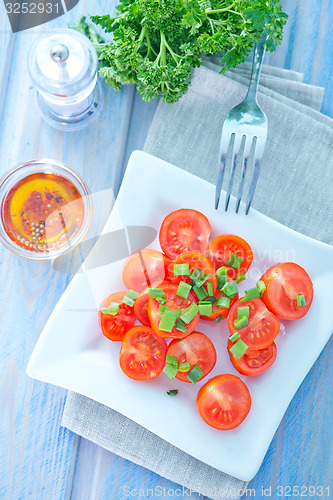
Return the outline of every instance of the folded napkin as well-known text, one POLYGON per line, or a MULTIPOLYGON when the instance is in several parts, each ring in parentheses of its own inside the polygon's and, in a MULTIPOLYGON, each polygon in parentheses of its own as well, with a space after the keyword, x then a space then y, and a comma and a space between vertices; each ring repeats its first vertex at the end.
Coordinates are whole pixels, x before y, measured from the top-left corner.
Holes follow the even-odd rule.
MULTIPOLYGON (((327 182, 333 170, 331 148, 333 141, 333 121, 319 113, 324 90, 302 83, 302 75, 292 71, 264 66, 260 83, 258 100, 268 117, 269 129, 266 149, 253 206, 263 213, 296 230, 329 243, 333 243, 332 183, 327 182)), ((170 105, 160 102, 148 134, 144 150, 216 184, 219 142, 223 122, 229 110, 245 96, 249 79, 251 65, 246 63, 222 76, 219 65, 212 59, 206 59, 203 67, 195 70, 190 90, 178 103, 170 105)), ((79 394, 69 393, 66 402, 62 425, 109 450, 192 490, 206 492, 207 497, 217 500, 240 497, 235 492, 246 488, 246 483, 217 470, 190 456, 119 413, 79 394)))

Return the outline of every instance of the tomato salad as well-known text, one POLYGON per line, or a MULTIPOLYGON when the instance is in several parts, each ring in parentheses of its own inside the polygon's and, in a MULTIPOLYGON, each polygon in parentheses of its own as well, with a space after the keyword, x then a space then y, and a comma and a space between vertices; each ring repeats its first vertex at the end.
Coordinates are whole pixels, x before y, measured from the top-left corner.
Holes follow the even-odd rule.
MULTIPOLYGON (((253 252, 249 244, 238 235, 224 234, 215 237, 209 245, 211 227, 207 218, 197 210, 181 209, 167 215, 161 225, 159 237, 162 252, 146 248, 129 257, 123 269, 123 283, 128 290, 114 293, 104 300, 99 311, 99 323, 103 333, 110 341, 122 341, 120 356, 120 367, 127 376, 135 380, 149 380, 163 373, 171 379, 176 378, 182 382, 195 384, 205 378, 213 369, 216 363, 217 355, 213 342, 206 334, 197 330, 199 320, 219 322, 226 319, 227 328, 221 326, 221 335, 227 330, 226 346, 232 366, 243 376, 258 376, 267 371, 275 362, 277 355, 277 347, 274 341, 280 330, 279 318, 287 320, 301 319, 309 310, 313 297, 313 286, 310 278, 303 268, 292 262, 277 263, 264 273, 254 288, 246 289, 244 297, 239 297, 238 284, 246 279, 246 274, 253 260, 253 252), (141 326, 135 326, 136 321, 140 322, 141 326)), ((197 407, 199 414, 208 425, 220 430, 229 430, 239 426, 251 409, 251 397, 245 382, 232 374, 223 373, 212 378, 202 386, 197 395, 197 407)), ((179 391, 173 390, 167 393, 174 396, 179 391)))

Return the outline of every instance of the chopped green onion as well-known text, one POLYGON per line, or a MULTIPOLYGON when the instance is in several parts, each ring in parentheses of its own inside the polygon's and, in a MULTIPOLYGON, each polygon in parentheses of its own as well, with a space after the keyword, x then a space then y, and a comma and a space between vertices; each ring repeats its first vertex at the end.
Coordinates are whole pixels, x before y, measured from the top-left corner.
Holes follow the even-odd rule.
POLYGON ((198 365, 194 365, 194 366, 191 370, 186 376, 190 381, 194 384, 199 381, 202 376, 203 376, 203 372, 199 366, 198 365))
POLYGON ((203 285, 208 279, 210 275, 211 274, 204 273, 202 269, 198 268, 195 268, 190 277, 195 284, 195 285, 199 287, 203 285))
POLYGON ((178 394, 178 390, 177 389, 174 389, 167 391, 167 394, 171 396, 174 396, 178 394))
POLYGON ((240 359, 246 351, 247 351, 248 347, 240 338, 230 349, 230 352, 238 359, 240 359))
POLYGON ((181 313, 181 309, 178 305, 176 312, 178 318, 181 313))
POLYGON ((164 304, 166 303, 166 299, 160 297, 156 297, 155 300, 160 304, 164 304))
POLYGON ((229 337, 229 340, 232 342, 234 342, 240 338, 240 334, 237 332, 234 333, 234 334, 229 337))
POLYGON ((176 294, 178 296, 184 299, 187 299, 192 287, 189 284, 182 281, 180 281, 176 294))
POLYGON ((134 306, 135 300, 139 295, 139 293, 133 290, 129 290, 124 296, 122 300, 123 303, 132 307, 134 306))
POLYGON ((163 372, 171 379, 173 379, 176 375, 178 371, 178 367, 170 363, 166 363, 165 368, 164 366, 163 372))
POLYGON ((212 283, 209 281, 207 281, 207 292, 208 296, 213 296, 213 290, 212 283))
POLYGON ((184 333, 188 332, 187 331, 187 329, 184 323, 181 319, 178 318, 176 324, 176 329, 184 333))
POLYGON ((166 362, 171 364, 177 367, 178 365, 178 358, 175 356, 167 354, 166 358, 166 362))
POLYGON ((266 289, 265 283, 261 280, 259 280, 256 284, 257 287, 259 291, 260 295, 261 298, 266 289))
POLYGON ((170 309, 169 306, 163 305, 165 304, 160 304, 159 307, 159 313, 163 314, 164 312, 165 311, 170 309))
POLYGON ((230 306, 230 300, 232 300, 228 297, 220 296, 217 301, 216 306, 222 308, 229 308, 230 306))
POLYGON ((163 331, 171 333, 173 328, 175 325, 177 318, 177 313, 173 311, 167 310, 165 311, 164 311, 159 324, 159 329, 163 331))
POLYGON ((218 317, 213 321, 216 322, 217 322, 217 323, 221 321, 223 319, 223 315, 222 315, 218 317))
POLYGON ((197 304, 193 303, 180 314, 180 318, 184 323, 189 324, 194 318, 198 312, 199 310, 197 304))
POLYGON ((210 303, 200 302, 198 303, 199 311, 200 315, 206 315, 208 316, 212 314, 213 310, 212 304, 210 303))
POLYGON ((241 302, 246 302, 244 301, 252 300, 258 298, 260 298, 260 293, 258 288, 256 287, 245 291, 245 295, 241 300, 241 302))
POLYGON ((239 330, 243 328, 249 324, 249 320, 247 316, 241 316, 240 318, 235 321, 234 322, 234 327, 237 329, 235 330, 239 330))
POLYGON ((240 266, 244 259, 245 258, 235 255, 237 254, 232 253, 227 263, 227 265, 234 268, 238 270, 240 266))
POLYGON ((203 286, 197 287, 199 286, 195 286, 194 285, 193 290, 200 301, 206 298, 208 294, 207 293, 203 286))
POLYGON ((218 281, 218 288, 220 289, 222 288, 224 284, 228 282, 227 273, 227 268, 224 266, 221 267, 216 270, 216 274, 218 281))
POLYGON ((305 298, 303 293, 301 294, 300 294, 296 296, 297 304, 298 307, 306 306, 305 298))
POLYGON ((185 362, 183 363, 179 363, 179 371, 182 372, 186 372, 190 370, 190 364, 189 362, 185 362))
POLYGON ((224 285, 223 285, 222 289, 221 289, 224 294, 231 298, 233 298, 238 292, 238 290, 236 282, 232 281, 233 282, 228 282, 224 285))
POLYGON ((184 264, 175 264, 174 267, 174 276, 188 276, 190 275, 189 264, 187 263, 184 264))
POLYGON ((247 316, 245 317, 249 318, 249 306, 245 306, 243 307, 239 307, 237 308, 238 312, 238 319, 239 319, 243 316, 247 316))
POLYGON ((239 283, 245 280, 246 278, 244 274, 238 274, 236 277, 236 282, 239 283))
POLYGON ((208 297, 202 300, 202 302, 207 302, 208 304, 208 302, 212 304, 216 303, 217 301, 216 297, 212 296, 210 297, 208 297))
POLYGON ((116 315, 117 314, 119 310, 120 304, 115 302, 111 302, 109 306, 106 308, 102 308, 101 311, 104 314, 116 315))
POLYGON ((165 293, 162 288, 148 288, 148 292, 149 296, 156 299, 159 298, 165 299, 165 293))

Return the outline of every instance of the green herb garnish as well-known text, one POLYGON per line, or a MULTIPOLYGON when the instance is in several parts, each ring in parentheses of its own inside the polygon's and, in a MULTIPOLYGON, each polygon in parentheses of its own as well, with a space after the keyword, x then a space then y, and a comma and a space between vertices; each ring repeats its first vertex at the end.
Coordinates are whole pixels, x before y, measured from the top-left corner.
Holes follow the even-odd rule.
POLYGON ((135 300, 139 295, 139 293, 133 290, 129 290, 124 296, 122 300, 122 302, 129 306, 133 307, 135 302, 135 300))
POLYGON ((233 267, 233 268, 238 270, 240 266, 244 259, 245 258, 235 255, 237 254, 232 253, 227 263, 228 266, 233 267))
POLYGON ((244 354, 247 351, 248 347, 240 338, 230 349, 230 352, 238 359, 240 359, 244 354))
POLYGON ((296 296, 297 303, 297 306, 300 307, 306 306, 305 298, 303 293, 296 296))
POLYGON ((192 287, 189 284, 182 281, 180 281, 176 294, 178 296, 184 299, 187 299, 192 287))
POLYGON ((200 367, 196 364, 186 376, 193 384, 197 383, 202 376, 203 376, 203 372, 200 367))
POLYGON ((175 264, 174 267, 174 276, 189 276, 190 274, 189 264, 185 264, 175 264))
POLYGON ((172 396, 176 396, 178 394, 178 390, 176 389, 170 389, 172 390, 168 390, 167 393, 168 395, 172 396))
POLYGON ((115 302, 111 302, 109 306, 106 308, 101 308, 101 312, 104 314, 116 315, 118 313, 120 304, 115 302))

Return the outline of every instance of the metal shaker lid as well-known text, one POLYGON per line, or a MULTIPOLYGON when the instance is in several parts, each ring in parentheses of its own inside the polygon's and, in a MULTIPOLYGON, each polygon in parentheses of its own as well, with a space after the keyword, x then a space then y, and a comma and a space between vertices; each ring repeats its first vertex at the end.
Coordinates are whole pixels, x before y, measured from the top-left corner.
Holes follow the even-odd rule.
POLYGON ((31 48, 28 57, 28 67, 31 79, 39 91, 45 93, 61 97, 74 96, 91 85, 96 77, 98 58, 94 47, 87 37, 76 31, 71 29, 57 29, 50 32, 42 34, 36 39, 31 48))

